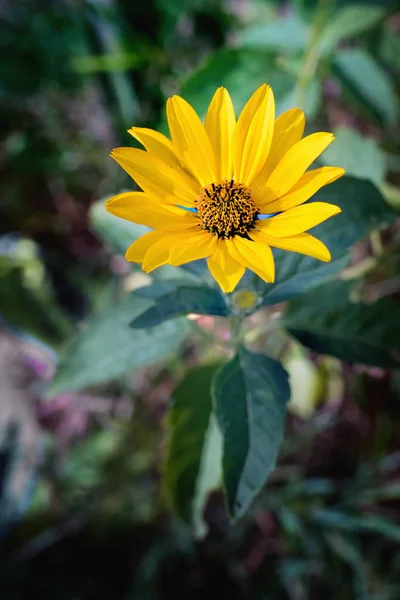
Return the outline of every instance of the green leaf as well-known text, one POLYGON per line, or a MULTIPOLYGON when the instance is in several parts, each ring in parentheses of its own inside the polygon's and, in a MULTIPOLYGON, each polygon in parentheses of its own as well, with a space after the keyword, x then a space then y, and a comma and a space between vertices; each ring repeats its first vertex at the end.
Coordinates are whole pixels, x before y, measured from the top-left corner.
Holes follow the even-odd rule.
POLYGON ((115 216, 106 211, 104 205, 109 196, 94 203, 91 207, 89 214, 89 220, 90 226, 93 230, 105 243, 109 245, 111 249, 120 253, 124 254, 130 245, 137 239, 149 231, 149 228, 115 216))
POLYGON ((207 431, 202 455, 201 468, 197 478, 195 494, 193 502, 193 523, 194 533, 197 538, 203 538, 207 532, 207 526, 204 517, 204 509, 210 493, 214 490, 221 487, 222 475, 222 436, 214 414, 211 414, 209 426, 207 431))
POLYGON ((194 278, 198 280, 205 280, 210 277, 210 274, 208 268, 206 259, 201 259, 193 261, 184 264, 179 267, 184 270, 185 273, 190 275, 194 278))
MULTIPOLYGON (((324 263, 311 258, 294 253, 281 251, 274 251, 276 271, 276 279, 274 283, 267 286, 263 294, 262 305, 271 305, 288 300, 308 291, 322 284, 346 267, 351 257, 346 253, 328 263, 324 263)), ((260 284, 265 288, 264 284, 260 284)))
POLYGON ((346 6, 339 11, 330 19, 321 36, 321 50, 324 52, 329 52, 335 49, 339 42, 345 39, 353 37, 371 28, 381 21, 385 15, 385 11, 381 8, 372 6, 358 5, 346 6))
POLYGON ((387 367, 400 365, 400 306, 384 298, 373 304, 353 303, 349 298, 353 282, 335 281, 324 285, 290 302, 283 320, 284 325, 289 333, 309 348, 320 353, 330 355, 352 363, 353 362, 376 366, 387 367))
POLYGON ((139 315, 130 323, 130 327, 137 329, 152 327, 173 318, 191 313, 220 316, 228 316, 228 310, 223 296, 219 290, 205 287, 192 286, 185 284, 173 290, 154 299, 155 304, 139 315))
POLYGON ((375 487, 368 489, 360 491, 361 501, 363 503, 373 503, 391 500, 398 500, 400 497, 400 482, 395 481, 390 483, 382 483, 375 487))
POLYGON ((79 389, 118 377, 129 371, 146 365, 163 358, 167 355, 174 352, 186 336, 188 329, 186 322, 181 320, 165 323, 148 331, 133 331, 129 328, 129 324, 133 317, 137 316, 149 307, 149 301, 130 295, 120 303, 111 307, 104 313, 90 320, 66 349, 64 359, 58 367, 56 376, 49 390, 49 394, 56 394, 69 390, 79 389))
POLYGON ((280 363, 266 356, 249 352, 244 348, 240 348, 237 355, 217 373, 213 386, 214 409, 223 437, 223 477, 229 511, 233 518, 239 518, 244 514, 255 497, 261 490, 275 464, 283 431, 286 404, 289 400, 290 392, 287 374, 280 363))
POLYGON ((282 19, 277 19, 264 23, 252 25, 248 27, 239 35, 238 44, 243 48, 251 49, 251 48, 286 51, 300 50, 304 49, 307 43, 308 35, 308 27, 294 13, 286 18, 282 19))
POLYGON ((158 280, 150 284, 136 289, 133 293, 137 298, 141 298, 153 300, 158 299, 165 295, 175 291, 177 287, 184 286, 188 286, 188 281, 184 279, 175 279, 177 280, 171 279, 173 280, 158 280))
POLYGON ((339 127, 335 132, 335 141, 323 154, 320 159, 323 164, 330 165, 339 165, 345 169, 347 174, 371 181, 377 185, 381 185, 385 178, 386 167, 385 162, 385 156, 374 139, 363 136, 354 130, 343 127, 339 127))
POLYGON ((330 533, 324 532, 324 538, 327 544, 336 555, 353 570, 353 585, 356 598, 363 600, 370 600, 370 596, 368 590, 368 580, 362 554, 359 547, 361 543, 356 539, 349 539, 349 536, 344 536, 337 531, 330 533))
POLYGON ((231 49, 223 49, 212 54, 202 67, 192 73, 182 84, 180 92, 185 99, 192 104, 203 118, 215 91, 221 85, 228 89, 232 97, 237 112, 241 110, 252 93, 261 85, 267 81, 272 87, 278 104, 277 112, 281 111, 278 103, 291 91, 294 80, 291 75, 278 70, 273 56, 268 56, 265 52, 261 52, 231 49))
MULTIPOLYGON (((208 106, 218 86, 225 86, 231 94, 237 113, 241 110, 253 92, 261 85, 266 82, 270 84, 274 92, 276 105, 276 113, 279 114, 296 105, 295 85, 297 76, 291 72, 284 70, 274 54, 268 54, 264 51, 241 49, 224 49, 215 53, 206 61, 202 67, 195 71, 182 83, 180 93, 187 101, 191 103, 201 116, 204 117, 208 106)), ((321 96, 321 86, 318 80, 314 79, 307 90, 306 94, 307 116, 312 116, 319 105, 321 96)))
POLYGON ((386 203, 379 192, 372 183, 351 177, 345 177, 319 191, 312 199, 339 205, 343 212, 309 231, 325 243, 332 253, 332 262, 326 263, 294 253, 279 250, 274 251, 276 266, 276 281, 272 284, 266 285, 260 280, 257 284, 265 306, 287 300, 318 286, 345 267, 349 259, 347 249, 373 230, 384 225, 394 222, 396 214, 386 203))
MULTIPOLYGON (((212 411, 212 403, 210 390, 212 379, 216 371, 216 366, 200 366, 188 373, 172 395, 172 403, 168 409, 167 416, 167 426, 169 433, 169 440, 164 472, 164 484, 171 505, 178 516, 189 524, 193 523, 195 510, 196 492, 204 463, 204 459, 212 411)), ((212 464, 207 466, 209 471, 215 469, 210 481, 205 487, 203 482, 202 499, 208 491, 220 481, 220 464, 218 460, 218 440, 214 446, 214 459, 212 464)))
POLYGON ((375 533, 400 543, 400 528, 394 521, 370 514, 366 517, 351 516, 339 510, 333 509, 317 509, 312 512, 311 518, 313 522, 324 527, 332 527, 348 531, 361 532, 368 532, 375 533))
POLYGON ((390 78, 382 67, 376 62, 374 58, 361 48, 352 48, 337 51, 333 60, 334 69, 341 81, 364 102, 367 107, 379 116, 387 125, 396 124, 399 112, 399 107, 396 92, 392 82, 390 78))
POLYGON ((321 189, 311 200, 332 203, 338 205, 343 212, 309 231, 326 243, 333 253, 343 251, 362 239, 372 231, 376 229, 380 229, 393 223, 396 219, 396 214, 387 204, 378 190, 371 182, 346 176, 334 183, 321 189))
POLYGON ((398 34, 392 26, 391 26, 390 21, 384 24, 381 31, 380 39, 378 43, 377 53, 382 63, 388 66, 393 72, 398 74, 400 71, 399 54, 400 56, 400 38, 398 34))

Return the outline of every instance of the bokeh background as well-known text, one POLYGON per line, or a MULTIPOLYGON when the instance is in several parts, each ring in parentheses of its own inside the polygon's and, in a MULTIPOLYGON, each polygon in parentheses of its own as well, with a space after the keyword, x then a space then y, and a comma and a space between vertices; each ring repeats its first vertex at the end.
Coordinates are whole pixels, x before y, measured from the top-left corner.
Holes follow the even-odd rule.
MULTIPOLYGON (((67 371, 73 390, 60 392, 50 386, 60 358, 71 337, 91 320, 100 318, 117 299, 147 279, 124 260, 123 253, 135 231, 106 215, 101 200, 133 185, 108 155, 112 147, 135 144, 126 131, 132 124, 165 130, 165 98, 179 92, 203 114, 217 86, 227 86, 239 111, 253 90, 265 81, 273 86, 279 112, 297 105, 306 111, 309 130, 335 131, 337 141, 323 156, 324 163, 346 167, 348 173, 374 182, 391 208, 400 211, 400 152, 399 119, 400 65, 400 16, 396 0, 346 2, 342 0, 148 0, 144 3, 125 0, 3 0, 0 4, 0 389, 0 596, 2 600, 147 600, 220 597, 262 600, 398 600, 400 596, 400 371, 354 365, 311 354, 292 341, 282 340, 282 360, 296 383, 279 463, 260 499, 242 522, 230 526, 219 490, 208 495, 198 529, 192 532, 169 511, 160 477, 165 449, 164 416, 172 391, 187 369, 202 358, 224 355, 229 331, 219 319, 193 317, 189 336, 181 323, 163 332, 163 342, 143 342, 134 359, 125 359, 125 338, 109 345, 114 368, 102 383, 67 371)), ((359 279, 366 300, 388 297, 399 301, 399 228, 394 224, 383 232, 377 231, 354 249, 351 276, 359 279)))

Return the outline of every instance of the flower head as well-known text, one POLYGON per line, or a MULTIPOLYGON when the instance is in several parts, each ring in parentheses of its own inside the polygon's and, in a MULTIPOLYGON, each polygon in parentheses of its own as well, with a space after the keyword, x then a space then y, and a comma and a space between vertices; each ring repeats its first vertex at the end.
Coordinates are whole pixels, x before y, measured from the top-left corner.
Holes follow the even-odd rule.
POLYGON ((207 258, 210 272, 225 292, 233 291, 248 267, 267 282, 274 282, 274 263, 271 246, 311 256, 324 261, 330 261, 330 252, 321 241, 304 232, 341 211, 338 206, 322 202, 304 203, 322 187, 344 175, 344 170, 337 167, 324 167, 308 171, 309 167, 335 138, 331 133, 314 133, 302 139, 305 123, 304 113, 298 109, 289 110, 275 119, 274 97, 271 88, 265 84, 252 95, 237 120, 229 93, 222 87, 217 90, 210 104, 203 124, 193 108, 182 97, 174 96, 167 101, 167 117, 172 140, 151 129, 134 127, 128 132, 143 145, 145 150, 133 148, 116 148, 111 154, 144 191, 119 194, 106 202, 106 209, 116 216, 149 226, 153 229, 131 245, 126 254, 127 260, 140 263, 147 273, 164 264, 178 266, 197 259, 207 258))

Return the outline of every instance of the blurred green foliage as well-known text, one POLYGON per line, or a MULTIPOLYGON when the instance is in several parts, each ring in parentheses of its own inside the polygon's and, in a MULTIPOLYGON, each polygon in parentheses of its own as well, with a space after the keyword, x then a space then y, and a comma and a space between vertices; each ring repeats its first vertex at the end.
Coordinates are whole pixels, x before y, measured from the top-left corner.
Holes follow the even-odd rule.
POLYGON ((9 346, 0 345, 0 390, 0 584, 4 600, 143 599, 223 597, 267 600, 397 600, 400 596, 400 442, 396 425, 399 418, 399 232, 396 214, 400 207, 399 64, 400 42, 397 0, 239 0, 234 2, 161 0, 140 3, 121 0, 2 3, 0 26, 0 122, 3 144, 0 160, 0 341, 15 344, 15 370, 8 367, 9 346), (253 90, 265 80, 273 86, 279 113, 295 105, 306 110, 308 130, 333 130, 337 141, 320 159, 346 168, 348 176, 317 194, 319 199, 341 205, 342 214, 318 227, 318 235, 332 250, 333 262, 326 264, 290 253, 276 252, 277 281, 269 287, 248 274, 241 285, 257 292, 255 308, 241 313, 234 301, 211 288, 202 261, 183 268, 162 268, 149 278, 121 259, 125 249, 145 228, 112 217, 103 209, 104 198, 132 185, 106 155, 114 146, 131 143, 125 130, 133 124, 165 129, 164 98, 179 91, 203 115, 216 87, 227 86, 239 111, 253 90), (265 488, 266 474, 275 464, 277 440, 283 433, 283 407, 288 398, 273 381, 286 377, 278 360, 289 370, 295 338, 304 345, 296 360, 314 398, 304 398, 310 419, 289 415, 278 464, 265 488), (19 370, 39 350, 56 357, 57 377, 37 371, 27 379, 19 370), (230 358, 231 338, 225 321, 212 316, 228 314, 231 327, 250 312, 244 328, 249 350, 230 358), (229 525, 219 484, 222 464, 231 512, 237 515, 250 504, 246 518, 229 525), (42 449, 43 453, 31 452, 31 435, 42 449), (222 435, 230 445, 221 462, 222 435), (264 471, 252 470, 260 455, 264 471), (265 412, 265 389, 272 396, 265 412), (220 427, 211 415, 213 401, 220 427))

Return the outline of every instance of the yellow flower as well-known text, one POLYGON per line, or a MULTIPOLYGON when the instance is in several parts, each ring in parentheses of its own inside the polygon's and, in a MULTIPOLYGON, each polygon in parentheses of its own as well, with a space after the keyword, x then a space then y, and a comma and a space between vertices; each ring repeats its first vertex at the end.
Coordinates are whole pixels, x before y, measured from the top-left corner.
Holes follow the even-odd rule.
POLYGON ((207 257, 209 270, 224 292, 232 292, 248 267, 266 282, 274 282, 274 263, 271 247, 301 253, 325 261, 330 261, 330 252, 322 242, 304 232, 341 211, 338 206, 322 202, 303 203, 321 188, 342 176, 345 170, 335 167, 326 167, 305 171, 334 139, 333 134, 322 132, 312 134, 302 139, 305 123, 304 113, 298 109, 289 110, 275 119, 274 97, 271 88, 264 83, 252 96, 236 121, 233 105, 228 91, 222 87, 217 90, 210 104, 203 124, 192 107, 182 97, 174 96, 167 101, 167 117, 172 140, 151 129, 134 127, 128 132, 145 147, 146 151, 134 148, 117 148, 110 154, 144 191, 119 194, 106 203, 107 210, 117 216, 149 227, 153 229, 131 245, 125 254, 128 261, 141 263, 144 271, 149 272, 164 264, 178 265, 207 257))

